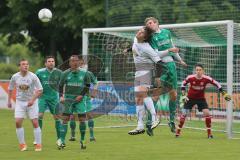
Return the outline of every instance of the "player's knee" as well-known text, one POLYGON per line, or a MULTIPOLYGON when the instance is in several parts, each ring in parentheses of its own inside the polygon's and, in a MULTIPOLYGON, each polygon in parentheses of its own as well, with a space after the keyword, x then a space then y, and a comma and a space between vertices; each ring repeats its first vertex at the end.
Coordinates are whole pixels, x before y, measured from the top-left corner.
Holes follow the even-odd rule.
POLYGON ((16 121, 16 128, 21 128, 22 127, 22 123, 20 123, 16 121))
POLYGON ((54 120, 59 120, 60 118, 60 116, 58 115, 53 115, 54 120))
POLYGON ((202 111, 204 116, 206 117, 210 116, 210 114, 209 109, 203 109, 202 111))
POLYGON ((136 104, 139 105, 143 105, 143 98, 141 97, 137 97, 135 100, 136 104))
POLYGON ((38 128, 39 127, 38 120, 39 119, 33 119, 32 122, 34 128, 38 128))
POLYGON ((43 113, 39 113, 38 117, 39 119, 43 119, 44 114, 43 113))
POLYGON ((62 118, 62 122, 63 124, 67 124, 70 118, 71 117, 67 115, 63 115, 62 118))
POLYGON ((172 101, 176 101, 177 100, 177 96, 176 95, 172 95, 174 96, 171 96, 170 100, 172 101))
POLYGON ((170 100, 172 101, 176 101, 177 99, 177 92, 176 91, 172 91, 171 93, 170 91, 170 100))
POLYGON ((63 119, 62 122, 62 124, 67 124, 69 120, 65 119, 63 119))
POLYGON ((87 118, 88 120, 93 119, 93 114, 92 116, 91 112, 88 112, 87 114, 87 118))
POLYGON ((81 122, 85 122, 86 120, 86 114, 78 114, 79 121, 81 122))
POLYGON ((75 120, 75 116, 73 114, 69 116, 69 120, 75 120))
POLYGON ((182 113, 180 116, 180 118, 186 118, 187 114, 186 113, 182 113))
POLYGON ((17 119, 15 120, 16 128, 21 128, 22 126, 22 121, 24 120, 20 119, 17 119))

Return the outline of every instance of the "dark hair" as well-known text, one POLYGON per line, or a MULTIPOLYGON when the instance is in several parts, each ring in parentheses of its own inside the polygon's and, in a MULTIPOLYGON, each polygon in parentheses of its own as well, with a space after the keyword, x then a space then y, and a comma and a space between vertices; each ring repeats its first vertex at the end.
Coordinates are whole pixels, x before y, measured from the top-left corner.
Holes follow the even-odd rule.
POLYGON ((203 65, 199 63, 198 62, 195 66, 195 68, 198 67, 202 67, 200 68, 204 69, 203 65))
POLYGON ((154 31, 151 29, 145 26, 144 28, 143 26, 143 28, 145 32, 145 40, 143 41, 148 42, 150 40, 151 36, 154 31))
POLYGON ((50 55, 51 56, 47 56, 45 57, 45 61, 46 63, 48 59, 53 58, 55 61, 55 57, 50 55))
POLYGON ((21 59, 18 64, 20 67, 21 62, 25 61, 29 61, 26 59, 21 59))
POLYGON ((80 60, 80 56, 78 55, 71 55, 69 59, 74 58, 76 58, 80 60))

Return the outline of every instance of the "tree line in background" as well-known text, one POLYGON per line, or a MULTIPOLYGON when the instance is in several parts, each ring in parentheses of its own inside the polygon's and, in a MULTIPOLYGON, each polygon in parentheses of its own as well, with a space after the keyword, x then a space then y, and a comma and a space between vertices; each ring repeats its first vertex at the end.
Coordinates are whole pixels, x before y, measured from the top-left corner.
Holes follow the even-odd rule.
MULTIPOLYGON (((45 57, 47 55, 52 55, 57 56, 58 53, 61 59, 66 60, 72 53, 81 54, 82 42, 82 28, 93 27, 104 27, 105 23, 104 0, 73 0, 69 1, 57 0, 0 0, 0 34, 1 40, 5 39, 4 47, 0 45, 0 58, 3 60, 1 57, 9 56, 17 58, 10 50, 14 45, 22 46, 16 49, 17 54, 21 55, 20 57, 32 58, 39 53, 41 53, 41 57, 45 57), (38 11, 43 8, 49 8, 53 14, 53 20, 49 23, 42 23, 38 18, 38 11), (27 40, 29 36, 31 41, 27 40), (23 32, 28 35, 23 35, 23 32), (6 48, 3 51, 1 48, 6 48)), ((16 67, 9 66, 7 69, 5 64, 5 70, 12 72, 16 70, 16 67)), ((9 75, 0 74, 0 79, 9 78, 9 75)), ((0 63, 0 70, 3 71, 1 65, 0 63)), ((43 61, 41 61, 42 65, 43 61)))
POLYGON ((239 16, 240 8, 240 0, 106 0, 107 18, 107 26, 120 26, 139 25, 143 25, 144 17, 153 16, 159 19, 160 24, 184 23, 191 22, 218 21, 216 20, 233 20, 236 22, 240 22, 240 14, 239 16))
POLYGON ((20 59, 28 59, 31 65, 30 64, 30 68, 33 72, 34 71, 39 67, 42 66, 42 58, 40 52, 34 52, 28 48, 28 44, 31 42, 31 38, 27 36, 26 35, 25 41, 20 44, 21 43, 17 43, 11 44, 10 41, 10 35, 5 35, 0 34, 0 71, 1 69, 0 75, 0 79, 9 79, 13 73, 15 73, 18 69, 18 65, 17 65, 20 59))
POLYGON ((57 51, 61 55, 63 59, 67 59, 69 54, 73 52, 77 53, 81 51, 82 28, 91 27, 104 27, 105 23, 104 8, 104 0, 73 0, 69 1, 57 0, 4 0, 0 2, 0 33, 5 34, 10 34, 11 39, 11 43, 20 43, 24 41, 23 35, 19 32, 23 31, 27 31, 29 36, 31 36, 32 40, 28 45, 31 50, 36 51, 41 51, 43 56, 51 54, 52 55, 56 55, 57 51), (52 11, 53 15, 53 20, 49 23, 43 23, 39 21, 38 16, 38 11, 43 8, 48 8, 52 11))

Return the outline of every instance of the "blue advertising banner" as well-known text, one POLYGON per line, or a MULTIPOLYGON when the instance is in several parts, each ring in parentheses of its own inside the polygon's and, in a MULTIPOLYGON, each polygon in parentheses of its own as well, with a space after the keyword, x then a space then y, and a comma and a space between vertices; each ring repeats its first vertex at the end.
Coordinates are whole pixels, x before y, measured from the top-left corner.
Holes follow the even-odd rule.
POLYGON ((93 109, 98 112, 108 114, 108 113, 117 114, 135 114, 136 112, 135 103, 134 88, 132 84, 128 83, 120 83, 114 84, 106 82, 100 82, 98 85, 98 92, 97 97, 92 100, 93 109))

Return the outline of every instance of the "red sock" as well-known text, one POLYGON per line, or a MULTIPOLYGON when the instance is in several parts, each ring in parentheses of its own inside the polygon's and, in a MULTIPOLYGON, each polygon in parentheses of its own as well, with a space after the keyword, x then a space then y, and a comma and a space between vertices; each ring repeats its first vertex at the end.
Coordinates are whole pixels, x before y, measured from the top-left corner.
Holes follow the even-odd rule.
POLYGON ((181 130, 184 124, 186 116, 185 115, 181 115, 180 118, 180 120, 176 134, 176 135, 180 135, 181 130))
POLYGON ((211 116, 206 116, 205 119, 206 129, 207 127, 207 132, 208 136, 212 135, 211 130, 211 116))

